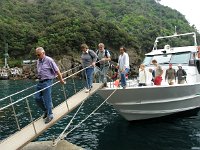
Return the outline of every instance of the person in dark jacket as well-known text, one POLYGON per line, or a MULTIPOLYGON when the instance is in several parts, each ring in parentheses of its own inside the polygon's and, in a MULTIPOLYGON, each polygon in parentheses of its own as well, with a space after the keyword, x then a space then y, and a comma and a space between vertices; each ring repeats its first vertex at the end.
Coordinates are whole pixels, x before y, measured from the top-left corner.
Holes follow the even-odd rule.
POLYGON ((169 64, 169 68, 166 70, 165 79, 166 80, 167 80, 169 85, 173 85, 175 83, 176 79, 176 73, 175 69, 172 68, 172 64, 169 64))
POLYGON ((187 74, 184 69, 183 69, 181 64, 178 65, 178 71, 177 69, 176 75, 178 79, 178 84, 184 84, 185 83, 187 74))

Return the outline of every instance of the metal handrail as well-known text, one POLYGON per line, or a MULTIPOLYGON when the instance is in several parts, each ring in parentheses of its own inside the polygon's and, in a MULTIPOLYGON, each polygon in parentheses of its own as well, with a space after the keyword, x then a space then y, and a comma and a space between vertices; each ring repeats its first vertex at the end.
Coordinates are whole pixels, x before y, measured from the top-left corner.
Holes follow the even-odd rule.
MULTIPOLYGON (((12 96, 13 96, 22 92, 23 91, 27 90, 28 88, 24 90, 18 92, 14 94, 10 94, 12 95, 6 97, 6 98, 1 99, 1 101, 5 99, 10 97, 10 102, 9 104, 5 106, 0 108, 0 112, 1 111, 9 107, 13 107, 12 108, 14 115, 18 130, 21 130, 20 123, 19 125, 19 120, 16 113, 14 105, 20 102, 25 100, 27 107, 30 119, 30 121, 33 127, 35 135, 36 134, 38 134, 35 126, 35 122, 33 116, 31 112, 31 108, 30 107, 28 98, 50 87, 51 87, 60 82, 61 81, 58 81, 42 89, 28 95, 15 101, 14 103, 12 100, 12 96)), ((87 69, 88 68, 92 67, 92 65, 89 66, 84 68, 83 68, 76 72, 62 79, 65 81, 65 80, 74 76, 87 69)), ((69 111, 69 109, 67 100, 67 96, 66 91, 64 85, 62 85, 63 89, 64 96, 65 100, 64 100, 66 103, 66 105, 69 111)), ((73 68, 62 73, 63 74, 68 72, 71 71, 77 67, 81 67, 79 66, 81 65, 77 66, 73 68)), ((76 86, 74 80, 73 79, 73 84, 74 86, 72 87, 76 88, 76 86)), ((75 92, 76 94, 76 89, 75 92)))
POLYGON ((157 50, 157 44, 159 39, 166 39, 176 37, 184 36, 193 35, 194 41, 194 46, 197 46, 197 42, 196 33, 194 32, 181 34, 177 34, 176 31, 174 35, 159 37, 157 37, 154 43, 154 45, 153 50, 157 50))
MULTIPOLYGON (((19 102, 20 102, 25 99, 36 94, 37 93, 38 93, 50 87, 55 85, 56 84, 60 82, 61 81, 58 81, 54 83, 53 84, 42 89, 37 91, 22 98, 6 106, 0 108, 0 112, 1 111, 13 105, 18 103, 19 102)), ((65 80, 79 73, 88 68, 92 67, 92 65, 89 66, 84 68, 78 71, 73 74, 68 76, 68 77, 63 78, 63 80, 65 80)))
MULTIPOLYGON (((37 85, 32 85, 34 86, 31 86, 27 88, 17 92, 5 97, 0 99, 0 102, 4 100, 10 98, 8 97, 12 97, 23 92, 28 90, 36 86, 37 85)), ((80 65, 77 66, 66 71, 60 74, 65 74, 71 71, 76 68, 82 66, 80 65)))

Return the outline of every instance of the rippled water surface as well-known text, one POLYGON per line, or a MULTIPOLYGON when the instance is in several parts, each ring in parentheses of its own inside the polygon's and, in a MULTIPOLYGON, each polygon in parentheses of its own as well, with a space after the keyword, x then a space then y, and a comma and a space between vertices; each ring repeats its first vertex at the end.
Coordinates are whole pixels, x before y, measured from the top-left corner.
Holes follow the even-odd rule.
MULTIPOLYGON (((200 150, 200 116, 199 112, 192 112, 179 116, 140 122, 129 122, 124 119, 111 107, 106 102, 103 106, 76 129, 69 134, 66 138, 69 141, 88 150, 200 150)), ((0 140, 4 139, 10 134, 18 130, 15 123, 15 119, 12 112, 12 107, 11 107, 0 113, 0 140)), ((88 99, 80 110, 80 111, 67 132, 84 119, 98 106, 104 101, 98 94, 94 94, 91 98, 88 99)), ((8 95, 35 84, 35 82, 31 80, 9 81, 0 81, 0 99, 8 95)), ((35 141, 50 140, 54 137, 56 138, 64 129, 76 111, 73 111, 36 139, 35 141)), ((16 112, 18 116, 20 126, 24 126, 30 122, 30 118, 25 101, 15 104, 16 112)), ((58 83, 53 89, 52 96, 53 94, 53 103, 55 107, 64 99, 63 89, 58 83)), ((33 114, 34 120, 43 114, 36 106, 34 102, 34 96, 31 96, 28 100, 33 114)), ((65 87, 68 97, 74 93, 73 86, 69 81, 65 87)), ((21 95, 16 96, 11 100, 15 101, 35 91, 33 88, 21 95)), ((78 79, 76 82, 76 86, 79 90, 84 86, 78 79)), ((0 103, 1 107, 5 106, 11 99, 7 99, 0 103)))

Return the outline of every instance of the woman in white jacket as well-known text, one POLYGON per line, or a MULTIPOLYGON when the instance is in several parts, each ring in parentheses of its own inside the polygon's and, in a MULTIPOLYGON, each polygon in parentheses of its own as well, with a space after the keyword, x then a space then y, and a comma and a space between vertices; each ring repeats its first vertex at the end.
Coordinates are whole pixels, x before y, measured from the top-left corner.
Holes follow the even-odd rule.
POLYGON ((139 86, 146 86, 147 85, 148 75, 146 70, 145 72, 145 65, 143 64, 141 64, 139 70, 139 80, 138 78, 139 82, 139 86))

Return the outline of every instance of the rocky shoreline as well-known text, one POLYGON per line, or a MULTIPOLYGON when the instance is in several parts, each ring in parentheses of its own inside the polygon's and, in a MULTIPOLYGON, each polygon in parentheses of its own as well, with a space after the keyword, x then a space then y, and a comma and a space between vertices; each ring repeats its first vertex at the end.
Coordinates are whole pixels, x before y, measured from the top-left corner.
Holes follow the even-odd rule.
MULTIPOLYGON (((21 67, 5 68, 0 68, 0 80, 7 79, 13 80, 30 79, 37 79, 36 70, 36 61, 30 61, 30 63, 22 64, 22 66, 21 67)), ((80 61, 78 57, 68 56, 62 56, 62 58, 55 58, 56 63, 59 67, 61 71, 61 72, 65 72, 70 69, 74 68, 76 68, 71 71, 64 74, 62 75, 65 77, 80 70, 81 68, 82 67, 77 67, 81 65, 80 61)), ((137 65, 139 61, 137 60, 135 56, 133 58, 130 53, 130 58, 132 58, 130 62, 130 64, 131 70, 130 75, 134 76, 137 74, 138 70, 137 65)), ((112 76, 112 71, 110 68, 110 71, 109 75, 112 76)), ((110 63, 116 65, 116 62, 112 62, 110 63)))

